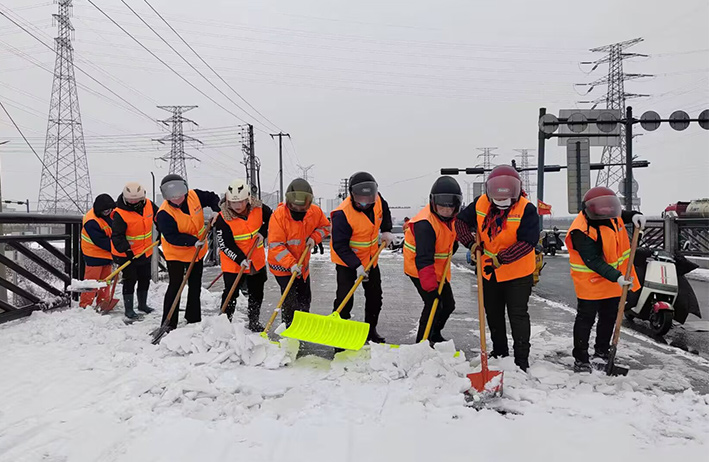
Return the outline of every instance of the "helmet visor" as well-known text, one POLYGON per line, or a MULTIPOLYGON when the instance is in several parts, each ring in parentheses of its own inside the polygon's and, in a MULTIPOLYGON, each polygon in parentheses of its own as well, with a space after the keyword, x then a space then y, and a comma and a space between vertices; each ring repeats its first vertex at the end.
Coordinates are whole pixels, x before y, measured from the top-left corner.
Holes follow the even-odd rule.
POLYGON ((311 204, 313 199, 313 194, 305 191, 290 191, 285 194, 286 204, 290 207, 294 206, 297 210, 295 211, 301 211, 308 208, 311 204))
POLYGON ((362 204, 371 204, 375 203, 378 192, 378 187, 376 182, 371 181, 367 181, 352 186, 351 189, 352 196, 355 202, 362 204))
POLYGON ((161 192, 164 199, 168 200, 172 200, 180 198, 185 196, 188 192, 187 186, 183 180, 171 180, 161 185, 161 192))
POLYGON ((518 179, 511 176, 499 176, 488 179, 486 183, 486 192, 488 196, 494 200, 503 201, 509 199, 515 200, 519 198, 521 191, 521 183, 518 179))
POLYGON ((608 219, 620 217, 622 210, 620 199, 614 195, 608 195, 606 196, 602 196, 591 199, 585 202, 585 210, 588 217, 593 220, 604 219, 608 219))
POLYGON ((462 195, 459 194, 441 193, 439 194, 432 194, 431 198, 434 204, 441 207, 448 207, 455 208, 457 212, 462 203, 462 195))

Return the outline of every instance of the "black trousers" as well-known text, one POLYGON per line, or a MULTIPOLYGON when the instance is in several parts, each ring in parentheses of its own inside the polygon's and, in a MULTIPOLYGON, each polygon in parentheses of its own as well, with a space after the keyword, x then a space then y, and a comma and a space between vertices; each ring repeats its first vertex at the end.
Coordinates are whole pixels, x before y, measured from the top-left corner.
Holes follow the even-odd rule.
MULTIPOLYGON (((310 278, 305 279, 297 277, 284 301, 281 311, 282 321, 289 327, 292 321, 295 311, 309 312, 312 298, 310 283, 310 278)), ((280 287, 282 295, 290 280, 291 276, 276 276, 276 280, 280 287)))
MULTIPOLYGON (((455 309, 455 301, 450 283, 446 282, 443 287, 439 302, 429 335, 430 339, 433 335, 440 336, 441 332, 445 326, 448 319, 455 309)), ((425 291, 422 287, 419 278, 410 277, 424 303, 424 307, 419 321, 419 325, 416 342, 420 342, 423 338, 433 304, 438 296, 437 290, 429 292, 425 291)))
MULTIPOLYGON (((203 270, 203 260, 195 261, 194 266, 188 280, 188 291, 185 318, 188 323, 195 323, 201 321, 201 308, 200 295, 202 287, 201 283, 203 270)), ((177 294, 187 269, 191 263, 178 261, 167 261, 167 266, 169 278, 169 282, 164 301, 162 322, 164 323, 167 317, 172 304, 177 294)), ((170 320, 169 326, 173 328, 177 328, 179 308, 179 301, 178 306, 170 320)))
POLYGON ((514 355, 516 363, 523 363, 528 361, 530 346, 530 335, 531 329, 528 311, 528 302, 533 284, 533 274, 520 278, 503 282, 497 282, 494 272, 490 280, 483 279, 484 301, 487 321, 491 334, 491 338, 493 345, 493 352, 499 355, 509 355, 509 349, 507 341, 505 318, 505 307, 508 315, 512 333, 514 355))
POLYGON ((320 243, 316 244, 312 251, 312 254, 316 254, 319 248, 319 253, 322 254, 324 253, 324 249, 323 244, 321 241, 320 243))
POLYGON ((578 299, 577 313, 573 330, 574 342, 573 355, 576 360, 583 362, 589 362, 589 355, 588 351, 590 334, 596 318, 596 314, 598 314, 598 321, 596 333, 595 352, 603 355, 607 354, 610 348, 610 342, 614 329, 620 297, 597 300, 590 300, 578 299))
MULTIPOLYGON (((246 286, 248 293, 248 306, 247 313, 249 322, 258 322, 260 315, 260 311, 264 296, 264 286, 267 279, 267 275, 265 267, 262 270, 253 274, 244 274, 227 307, 226 313, 231 320, 236 307, 236 301, 241 291, 240 288, 246 286)), ((222 305, 239 273, 224 272, 224 290, 222 294, 222 305)))
MULTIPOLYGON (((137 292, 148 292, 151 280, 151 258, 141 257, 135 260, 122 271, 122 295, 128 295, 133 294, 137 282, 137 292)), ((118 257, 114 259, 119 266, 123 264, 127 261, 128 258, 118 257)))
MULTIPOLYGON (((382 306, 382 297, 381 274, 378 266, 374 266, 369 272, 368 281, 362 283, 365 295, 365 322, 369 323, 371 329, 376 328, 382 306)), ((357 278, 356 270, 340 265, 336 265, 337 281, 336 300, 335 298, 333 311, 336 311, 342 301, 353 286, 357 278)), ((341 313, 342 319, 350 319, 352 309, 354 302, 354 294, 344 307, 341 313)))

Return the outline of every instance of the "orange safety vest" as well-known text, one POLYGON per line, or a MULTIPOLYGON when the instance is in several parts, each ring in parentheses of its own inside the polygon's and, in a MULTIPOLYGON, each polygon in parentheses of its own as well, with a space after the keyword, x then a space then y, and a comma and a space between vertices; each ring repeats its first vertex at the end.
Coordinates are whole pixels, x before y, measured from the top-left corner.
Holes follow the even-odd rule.
MULTIPOLYGON (((116 208, 113 212, 120 215, 123 220, 127 225, 125 234, 132 252, 136 255, 143 251, 152 244, 152 232, 154 220, 153 208, 153 204, 150 200, 146 199, 142 215, 132 211, 116 208)), ((112 242, 112 255, 122 257, 126 257, 125 252, 118 252, 112 242)), ((152 255, 153 249, 149 249, 144 256, 149 257, 152 255)))
POLYGON ((105 220, 95 215, 93 208, 87 212, 82 221, 81 244, 81 250, 84 255, 89 257, 112 260, 111 252, 103 249, 94 244, 84 227, 88 221, 94 220, 98 223, 101 229, 106 235, 110 239, 112 232, 111 228, 105 220))
MULTIPOLYGON (((374 223, 372 223, 365 213, 355 209, 350 196, 345 200, 332 212, 339 211, 343 211, 348 223, 353 231, 349 242, 349 246, 359 259, 362 265, 366 267, 378 249, 379 233, 383 219, 383 210, 381 198, 377 196, 374 206, 374 223)), ((347 266, 335 251, 331 242, 331 260, 336 264, 343 266, 347 266)))
MULTIPOLYGON (((486 194, 484 194, 478 198, 476 205, 477 231, 481 237, 484 253, 482 263, 482 267, 493 265, 491 256, 496 255, 501 251, 510 247, 518 241, 517 234, 526 205, 531 202, 524 197, 520 197, 510 208, 504 220, 501 230, 494 239, 490 238, 486 229, 482 229, 486 217, 492 205, 486 194)), ((536 264, 535 254, 533 251, 518 260, 509 264, 504 264, 494 270, 497 282, 504 282, 528 276, 534 273, 536 264)), ((489 280, 493 275, 483 272, 483 276, 489 280)))
MULTIPOLYGON (((568 230, 565 241, 569 253, 570 269, 577 297, 584 300, 597 300, 620 297, 622 293, 622 289, 616 282, 610 281, 587 267, 578 251, 574 249, 570 233, 575 230, 579 230, 595 241, 599 239, 597 228, 590 226, 584 214, 580 212, 568 230)), ((605 226, 598 227, 602 243, 604 260, 610 265, 617 269, 625 276, 628 267, 630 254, 630 241, 622 218, 611 219, 612 228, 605 226)), ((632 291, 636 291, 641 287, 633 265, 632 272, 633 282, 632 291)))
MULTIPOLYGON (((262 207, 258 206, 250 209, 247 219, 235 218, 227 221, 222 212, 220 214, 224 220, 229 226, 232 232, 235 242, 242 252, 247 255, 257 238, 256 236, 263 224, 263 216, 262 207)), ((245 274, 249 274, 252 266, 256 273, 265 266, 265 256, 264 243, 260 242, 252 254, 251 259, 251 267, 245 270, 245 274)), ((224 252, 220 252, 220 259, 222 271, 226 273, 238 273, 240 269, 240 265, 230 258, 224 252)))
MULTIPOLYGON (((193 190, 189 190, 187 196, 187 200, 189 215, 184 213, 180 208, 170 205, 166 199, 160 207, 159 211, 164 211, 174 218, 180 233, 191 235, 200 239, 204 238, 205 225, 203 209, 197 195, 193 190)), ((179 261, 188 263, 192 261, 195 249, 191 246, 178 246, 170 244, 163 235, 160 239, 166 261, 179 261)), ((197 260, 203 259, 208 250, 208 244, 206 241, 197 256, 197 260)))
MULTIPOLYGON (((405 236, 403 249, 404 257, 404 273, 412 277, 418 278, 418 270, 415 263, 416 251, 416 238, 413 230, 413 226, 416 222, 423 221, 428 221, 433 228, 435 235, 434 266, 437 280, 440 281, 444 272, 448 255, 452 250, 457 235, 455 229, 449 226, 438 218, 431 210, 430 204, 428 205, 409 221, 405 231, 405 236)), ((446 278, 448 282, 451 278, 451 271, 449 267, 446 273, 446 278)))
MULTIPOLYGON (((311 237, 316 243, 321 243, 330 233, 330 224, 325 214, 317 205, 311 204, 302 221, 297 221, 292 218, 290 211, 286 205, 281 203, 271 216, 268 235, 269 241, 268 263, 271 272, 277 276, 291 276, 290 268, 297 263, 306 248, 306 240, 311 237)), ((309 272, 310 251, 308 251, 303 262, 302 271, 303 279, 307 279, 309 272)))

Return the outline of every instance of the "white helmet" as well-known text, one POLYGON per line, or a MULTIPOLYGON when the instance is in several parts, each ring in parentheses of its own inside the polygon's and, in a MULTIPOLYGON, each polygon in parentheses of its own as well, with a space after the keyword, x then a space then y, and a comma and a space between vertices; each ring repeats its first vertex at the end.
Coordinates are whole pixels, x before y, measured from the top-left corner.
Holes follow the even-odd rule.
POLYGON ((246 182, 242 179, 235 179, 230 183, 228 187, 225 195, 227 201, 234 202, 243 201, 249 199, 251 195, 250 193, 250 189, 246 182))
POLYGON ((145 190, 138 182, 129 182, 124 186, 123 191, 123 198, 127 201, 136 202, 146 199, 146 194, 145 190))

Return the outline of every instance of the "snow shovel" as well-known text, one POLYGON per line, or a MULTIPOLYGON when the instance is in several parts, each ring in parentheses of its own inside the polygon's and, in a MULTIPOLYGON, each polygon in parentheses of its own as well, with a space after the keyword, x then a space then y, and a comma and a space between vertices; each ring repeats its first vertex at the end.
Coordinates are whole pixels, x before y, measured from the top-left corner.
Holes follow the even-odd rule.
POLYGON ((97 311, 102 313, 106 313, 110 311, 115 307, 119 300, 114 297, 115 292, 118 281, 120 277, 116 276, 113 281, 109 298, 97 304, 97 311))
MULTIPOLYGON (((608 376, 625 376, 629 373, 629 368, 615 364, 615 360, 621 331, 621 324, 624 314, 624 310, 628 292, 630 286, 627 285, 623 287, 618 310, 612 342, 609 352, 609 356, 605 371, 608 376)), ((641 231, 639 227, 635 227, 632 239, 628 266, 626 270, 625 279, 629 281, 632 276, 633 264, 641 231)))
MULTIPOLYGON (((180 286, 166 318, 163 324, 157 329, 150 333, 153 337, 152 344, 156 345, 160 342, 161 338, 165 335, 172 329, 169 325, 170 320, 178 306, 182 292, 187 282, 193 268, 196 260, 202 248, 200 247, 195 249, 190 264, 184 276, 180 286)), ((208 237, 212 226, 213 220, 211 220, 206 227, 203 238, 200 241, 204 243, 208 237)))
MULTIPOLYGON (((297 276, 297 273, 293 272, 290 279, 278 303, 262 333, 260 334, 263 338, 268 339, 268 333, 281 309, 282 306, 297 276)), ((297 263, 300 267, 303 264, 304 260, 307 255, 311 250, 311 246, 307 245, 297 263)), ((280 345, 277 341, 272 343, 277 343, 280 345)))
MULTIPOLYGON (((349 292, 340 304, 336 311, 329 315, 321 315, 299 311, 295 311, 293 320, 290 326, 280 334, 282 336, 312 343, 320 344, 348 350, 359 350, 364 345, 369 334, 369 323, 341 319, 340 313, 364 279, 364 275, 358 278, 349 292)), ((377 261, 382 250, 386 247, 386 243, 382 243, 365 269, 365 273, 369 271, 377 261)))
POLYGON ((481 360, 481 371, 472 373, 467 375, 471 383, 471 387, 484 398, 498 396, 502 396, 503 388, 503 371, 488 370, 488 358, 486 345, 485 326, 485 310, 484 305, 483 282, 482 256, 479 233, 476 234, 476 242, 477 246, 476 255, 477 282, 478 288, 478 309, 480 336, 481 360))
POLYGON ((207 290, 211 289, 212 286, 222 277, 223 273, 224 272, 220 272, 218 276, 206 287, 207 290))
MULTIPOLYGON (((245 271, 245 267, 241 266, 238 273, 237 277, 231 287, 223 304, 220 311, 223 315, 226 311, 227 307, 230 302, 232 298, 234 293, 239 285, 241 279, 245 271)), ((257 239, 252 246, 246 256, 246 260, 249 261, 254 251, 261 242, 257 239)))
MULTIPOLYGON (((80 285, 71 285, 67 287, 67 290, 74 292, 88 292, 97 290, 101 288, 108 287, 109 282, 125 268, 132 263, 132 261, 140 257, 159 244, 160 240, 154 242, 149 246, 131 259, 130 259, 120 266, 104 279, 96 281, 90 281, 94 284, 84 286, 80 285)), ((86 281, 78 281, 81 282, 88 282, 86 281)))

